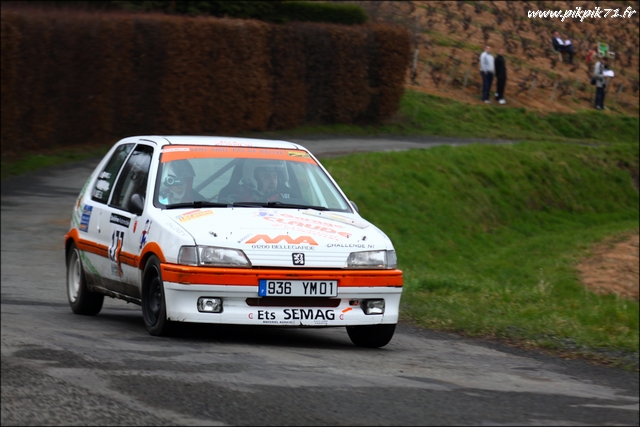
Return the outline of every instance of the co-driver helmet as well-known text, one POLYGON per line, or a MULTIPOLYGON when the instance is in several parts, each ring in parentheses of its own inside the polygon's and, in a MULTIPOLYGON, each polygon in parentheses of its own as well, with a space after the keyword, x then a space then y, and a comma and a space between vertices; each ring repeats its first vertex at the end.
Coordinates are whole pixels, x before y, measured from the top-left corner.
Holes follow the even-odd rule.
POLYGON ((191 189, 195 175, 194 170, 188 160, 175 160, 164 165, 161 184, 161 194, 167 194, 168 202, 170 203, 179 203, 187 192, 191 189))

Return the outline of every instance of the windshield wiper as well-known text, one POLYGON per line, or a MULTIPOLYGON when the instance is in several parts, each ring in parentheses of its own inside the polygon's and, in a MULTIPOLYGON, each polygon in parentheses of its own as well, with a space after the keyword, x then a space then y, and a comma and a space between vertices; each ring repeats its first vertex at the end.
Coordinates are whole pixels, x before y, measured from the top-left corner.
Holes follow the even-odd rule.
POLYGON ((279 201, 261 202, 247 202, 225 203, 202 201, 170 204, 166 205, 166 209, 189 208, 218 207, 275 207, 280 208, 303 209, 308 209, 322 211, 326 211, 330 209, 322 206, 311 206, 303 204, 296 204, 284 203, 279 201))
POLYGON ((190 208, 215 207, 229 207, 233 205, 229 203, 222 203, 203 201, 193 201, 195 202, 190 202, 170 204, 166 205, 166 209, 186 208, 190 208))
POLYGON ((305 209, 309 209, 321 211, 326 211, 330 209, 322 206, 311 206, 303 204, 295 204, 285 203, 278 201, 273 201, 262 204, 262 206, 284 208, 305 209))

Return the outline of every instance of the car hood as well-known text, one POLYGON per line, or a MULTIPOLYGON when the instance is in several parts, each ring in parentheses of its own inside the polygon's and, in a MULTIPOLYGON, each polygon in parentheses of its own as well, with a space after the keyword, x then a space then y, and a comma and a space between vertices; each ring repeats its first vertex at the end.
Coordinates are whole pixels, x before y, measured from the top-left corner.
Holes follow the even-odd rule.
POLYGON ((292 253, 303 253, 305 261, 304 268, 343 268, 350 253, 362 251, 393 249, 392 243, 382 231, 356 214, 340 213, 313 210, 250 208, 204 208, 192 210, 185 209, 175 210, 165 210, 164 213, 188 232, 198 245, 205 245, 234 248, 243 250, 254 266, 285 267, 293 267, 292 253))

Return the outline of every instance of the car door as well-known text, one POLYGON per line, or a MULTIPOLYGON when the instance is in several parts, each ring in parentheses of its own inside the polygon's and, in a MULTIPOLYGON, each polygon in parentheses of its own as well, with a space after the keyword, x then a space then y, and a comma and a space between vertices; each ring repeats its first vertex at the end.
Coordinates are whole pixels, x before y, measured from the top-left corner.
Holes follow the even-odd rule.
POLYGON ((139 196, 142 201, 146 198, 151 160, 155 149, 150 145, 140 143, 131 151, 118 176, 112 193, 100 217, 100 227, 103 234, 103 238, 107 238, 107 261, 108 267, 103 282, 106 288, 113 292, 130 297, 135 300, 140 298, 139 280, 140 276, 137 264, 137 259, 140 252, 139 236, 145 232, 149 233, 149 225, 141 224, 143 212, 136 211, 136 206, 132 201, 135 195, 139 196))
POLYGON ((85 272, 88 282, 92 287, 107 288, 111 267, 108 256, 108 249, 110 245, 110 237, 102 219, 108 214, 108 202, 121 169, 136 144, 126 143, 115 147, 111 156, 94 181, 90 194, 86 196, 82 211, 82 219, 79 229, 81 233, 81 239, 86 240, 91 250, 84 251, 85 272))

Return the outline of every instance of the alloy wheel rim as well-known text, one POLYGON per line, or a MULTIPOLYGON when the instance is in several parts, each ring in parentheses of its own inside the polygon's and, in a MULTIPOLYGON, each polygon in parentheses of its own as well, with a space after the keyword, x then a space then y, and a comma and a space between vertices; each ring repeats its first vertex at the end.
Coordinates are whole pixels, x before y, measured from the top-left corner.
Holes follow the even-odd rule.
POLYGON ((149 288, 148 295, 149 296, 147 305, 148 311, 148 319, 150 324, 154 324, 157 322, 161 308, 162 294, 158 277, 155 277, 152 281, 149 288))
POLYGON ((70 267, 68 275, 68 290, 69 298, 72 303, 75 303, 77 299, 80 286, 81 275, 80 274, 80 261, 75 250, 72 254, 72 257, 69 263, 70 267))

